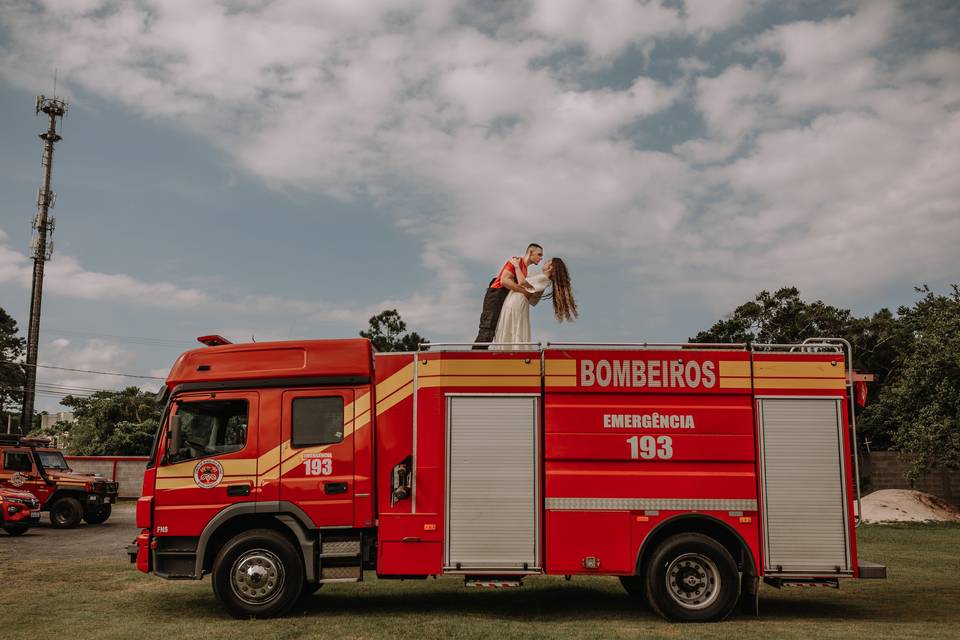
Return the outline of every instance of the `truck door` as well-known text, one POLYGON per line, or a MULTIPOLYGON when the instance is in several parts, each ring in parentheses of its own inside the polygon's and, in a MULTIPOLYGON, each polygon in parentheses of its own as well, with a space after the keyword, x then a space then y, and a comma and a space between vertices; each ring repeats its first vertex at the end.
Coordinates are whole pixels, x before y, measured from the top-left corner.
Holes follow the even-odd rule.
POLYGON ((9 488, 27 491, 34 494, 43 506, 55 487, 48 486, 40 475, 35 463, 34 456, 29 448, 17 448, 15 449, 4 449, 2 462, 3 470, 1 485, 9 488))
POLYGON ((179 417, 181 439, 179 449, 175 451, 168 449, 157 470, 154 500, 154 533, 160 535, 179 536, 197 536, 216 513, 235 504, 254 501, 257 492, 253 491, 257 473, 259 401, 258 392, 223 392, 186 394, 176 397, 170 413, 179 417))
POLYGON ((305 513, 317 527, 348 526, 353 525, 354 477, 354 391, 350 389, 335 389, 323 388, 283 392, 280 500, 294 504, 305 513))

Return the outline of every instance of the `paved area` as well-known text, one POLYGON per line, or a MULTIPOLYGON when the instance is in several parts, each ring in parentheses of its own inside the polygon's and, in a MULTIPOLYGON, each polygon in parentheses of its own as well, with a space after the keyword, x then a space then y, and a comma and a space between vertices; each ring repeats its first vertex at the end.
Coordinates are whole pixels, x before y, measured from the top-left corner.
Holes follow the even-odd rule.
POLYGON ((48 513, 43 513, 40 526, 31 529, 21 536, 9 536, 0 529, 0 555, 6 558, 27 559, 85 559, 99 557, 125 558, 125 548, 134 539, 138 532, 135 526, 135 500, 123 500, 114 505, 110 518, 104 524, 94 525, 83 523, 75 529, 59 530, 51 527, 48 513))

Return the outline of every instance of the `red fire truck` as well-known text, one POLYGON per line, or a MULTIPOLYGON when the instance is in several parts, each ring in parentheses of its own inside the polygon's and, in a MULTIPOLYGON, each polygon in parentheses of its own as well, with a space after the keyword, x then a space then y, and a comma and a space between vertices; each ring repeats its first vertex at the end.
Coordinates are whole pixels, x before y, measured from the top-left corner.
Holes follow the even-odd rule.
POLYGON ((230 344, 217 337, 204 337, 211 347, 188 351, 177 360, 166 381, 164 416, 145 475, 136 516, 141 533, 127 551, 139 570, 170 579, 199 579, 209 572, 215 595, 235 617, 283 615, 301 597, 328 582, 361 581, 366 568, 382 579, 461 575, 468 586, 519 586, 526 576, 617 576, 630 594, 644 597, 658 614, 675 621, 720 621, 740 606, 756 613, 759 584, 838 586, 841 578, 885 578, 885 567, 858 561, 855 534, 858 495, 854 425, 850 419, 851 354, 841 340, 822 339, 800 345, 576 344, 519 345, 515 350, 475 351, 468 345, 425 345, 416 353, 374 353, 365 339, 230 344))

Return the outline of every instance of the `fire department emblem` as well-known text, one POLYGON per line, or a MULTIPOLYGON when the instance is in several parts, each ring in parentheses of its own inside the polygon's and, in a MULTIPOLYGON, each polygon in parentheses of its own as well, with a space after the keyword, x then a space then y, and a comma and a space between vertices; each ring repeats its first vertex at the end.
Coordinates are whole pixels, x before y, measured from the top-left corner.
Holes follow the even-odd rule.
POLYGON ((222 466, 217 460, 210 459, 206 459, 199 462, 196 466, 194 472, 194 479, 197 485, 201 488, 208 489, 213 488, 219 485, 223 479, 224 473, 222 466))
POLYGON ((15 472, 10 479, 10 484, 15 487, 20 487, 24 485, 27 480, 26 475, 20 472, 15 472))

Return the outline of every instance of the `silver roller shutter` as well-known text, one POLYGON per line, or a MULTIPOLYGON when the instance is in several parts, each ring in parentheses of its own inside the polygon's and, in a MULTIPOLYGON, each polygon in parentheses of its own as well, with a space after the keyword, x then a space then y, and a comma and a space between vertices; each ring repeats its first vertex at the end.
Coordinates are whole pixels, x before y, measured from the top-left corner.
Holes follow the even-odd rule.
POLYGON ((523 570, 537 567, 538 548, 537 469, 537 396, 448 396, 447 401, 447 495, 446 566, 452 570, 523 570))
POLYGON ((850 571, 849 539, 842 437, 841 405, 839 400, 822 398, 768 398, 759 400, 766 563, 765 570, 769 573, 816 575, 846 573, 850 571))

